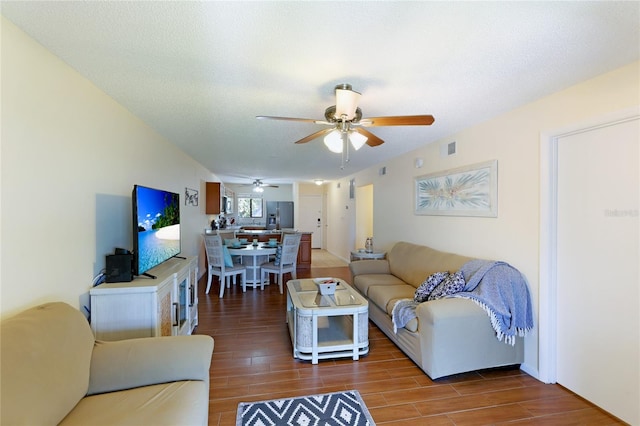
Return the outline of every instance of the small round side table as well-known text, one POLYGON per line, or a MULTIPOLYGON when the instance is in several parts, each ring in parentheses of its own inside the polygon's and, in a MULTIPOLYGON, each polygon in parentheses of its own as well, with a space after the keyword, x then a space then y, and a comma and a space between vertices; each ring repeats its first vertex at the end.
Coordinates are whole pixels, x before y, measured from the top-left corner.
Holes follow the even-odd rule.
POLYGON ((351 252, 351 261, 355 260, 376 259, 384 259, 386 255, 386 252, 380 251, 374 251, 370 253, 365 252, 365 251, 354 250, 352 251, 351 252))

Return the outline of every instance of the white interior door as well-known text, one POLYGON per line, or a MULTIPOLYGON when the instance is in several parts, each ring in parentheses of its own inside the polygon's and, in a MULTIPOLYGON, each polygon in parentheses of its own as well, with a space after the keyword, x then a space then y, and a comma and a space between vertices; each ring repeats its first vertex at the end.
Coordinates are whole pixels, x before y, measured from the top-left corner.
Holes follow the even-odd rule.
POLYGON ((640 383, 639 252, 639 228, 638 224, 639 194, 639 120, 632 120, 558 138, 557 165, 557 347, 556 360, 557 382, 630 424, 640 424, 640 383))
POLYGON ((299 197, 300 204, 299 211, 299 219, 300 225, 299 230, 305 232, 313 232, 312 237, 311 248, 323 248, 323 200, 321 195, 306 195, 299 197))

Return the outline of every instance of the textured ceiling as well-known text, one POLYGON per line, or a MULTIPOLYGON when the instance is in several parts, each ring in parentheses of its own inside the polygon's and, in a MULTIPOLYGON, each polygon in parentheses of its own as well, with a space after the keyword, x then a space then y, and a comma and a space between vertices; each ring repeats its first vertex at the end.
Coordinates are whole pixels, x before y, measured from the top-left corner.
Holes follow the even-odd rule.
POLYGON ((1 1, 2 14, 226 182, 247 183, 257 177, 270 184, 340 178, 412 150, 521 105, 639 59, 640 2, 571 2, 201 2, 155 1, 131 2, 1 1), (323 119, 324 109, 334 103, 333 87, 340 83, 349 83, 362 94, 360 105, 364 116, 431 114, 437 119, 431 127, 378 127, 369 129, 387 142, 376 148, 366 146, 351 155, 351 160, 342 171, 340 155, 329 152, 319 139, 300 146, 293 142, 324 127, 318 124, 255 120, 257 114, 323 119))

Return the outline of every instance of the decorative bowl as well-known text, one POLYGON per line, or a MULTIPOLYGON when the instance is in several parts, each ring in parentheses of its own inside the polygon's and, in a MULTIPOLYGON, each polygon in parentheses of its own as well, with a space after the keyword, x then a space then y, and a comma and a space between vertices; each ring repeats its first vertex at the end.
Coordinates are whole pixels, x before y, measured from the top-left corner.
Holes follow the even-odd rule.
POLYGON ((333 278, 316 278, 314 280, 318 288, 321 295, 333 295, 335 292, 337 284, 337 280, 333 278))

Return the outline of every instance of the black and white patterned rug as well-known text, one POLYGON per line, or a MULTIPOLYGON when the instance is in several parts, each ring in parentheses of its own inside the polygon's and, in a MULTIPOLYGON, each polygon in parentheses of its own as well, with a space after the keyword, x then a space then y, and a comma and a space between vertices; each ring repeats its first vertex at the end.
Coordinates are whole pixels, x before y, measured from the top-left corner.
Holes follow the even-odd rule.
POLYGON ((236 426, 376 426, 358 391, 352 389, 351 391, 323 394, 287 399, 281 399, 257 402, 240 403, 238 407, 236 426))

